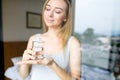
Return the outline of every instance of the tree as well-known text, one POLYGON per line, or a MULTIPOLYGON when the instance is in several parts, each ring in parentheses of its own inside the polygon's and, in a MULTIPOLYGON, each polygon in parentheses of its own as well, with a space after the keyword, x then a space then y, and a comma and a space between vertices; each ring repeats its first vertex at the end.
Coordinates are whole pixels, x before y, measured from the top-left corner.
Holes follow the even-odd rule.
POLYGON ((84 38, 84 41, 88 43, 93 43, 93 41, 95 37, 94 33, 94 29, 92 28, 87 28, 83 34, 84 38))

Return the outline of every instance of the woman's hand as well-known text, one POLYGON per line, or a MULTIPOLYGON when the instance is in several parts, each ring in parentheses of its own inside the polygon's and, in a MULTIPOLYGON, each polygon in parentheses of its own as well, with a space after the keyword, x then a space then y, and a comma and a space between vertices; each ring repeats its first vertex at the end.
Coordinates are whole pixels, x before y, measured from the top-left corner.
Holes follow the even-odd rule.
POLYGON ((22 61, 27 60, 34 60, 35 58, 36 57, 32 55, 35 55, 35 51, 31 50, 25 50, 23 54, 22 61))
MULTIPOLYGON (((25 64, 34 64, 45 65, 49 65, 47 66, 53 65, 51 64, 55 61, 51 58, 48 58, 44 57, 41 59, 37 59, 36 56, 39 55, 35 52, 31 50, 25 50, 23 54, 23 56, 22 61, 20 61, 16 64, 20 65, 25 64)), ((41 55, 43 53, 38 54, 41 55)))
POLYGON ((37 59, 25 60, 20 61, 16 64, 22 65, 23 64, 35 64, 44 65, 51 66, 53 64, 54 60, 51 58, 44 58, 42 59, 37 59))
POLYGON ((25 50, 22 57, 22 60, 17 63, 18 65, 25 64, 35 64, 36 63, 35 60, 35 56, 32 56, 36 54, 35 53, 33 50, 25 50))
POLYGON ((36 64, 44 65, 51 66, 53 64, 54 60, 52 58, 48 58, 44 57, 45 58, 36 60, 36 64))

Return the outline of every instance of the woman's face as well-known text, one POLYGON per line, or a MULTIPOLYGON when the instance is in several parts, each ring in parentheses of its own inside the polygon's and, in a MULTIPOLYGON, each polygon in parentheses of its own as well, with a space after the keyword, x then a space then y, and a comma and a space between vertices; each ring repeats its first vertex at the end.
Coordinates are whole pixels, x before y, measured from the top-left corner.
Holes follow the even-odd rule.
POLYGON ((47 3, 46 7, 44 11, 44 15, 43 15, 45 23, 48 27, 58 28, 59 26, 59 29, 62 25, 63 21, 67 20, 66 19, 66 12, 67 6, 65 2, 63 1, 65 0, 51 0, 47 3))

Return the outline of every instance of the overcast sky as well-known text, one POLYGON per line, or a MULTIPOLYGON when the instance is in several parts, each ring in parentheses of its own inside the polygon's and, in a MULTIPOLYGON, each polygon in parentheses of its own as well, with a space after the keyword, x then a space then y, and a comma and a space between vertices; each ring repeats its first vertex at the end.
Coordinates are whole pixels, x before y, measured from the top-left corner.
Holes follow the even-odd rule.
POLYGON ((81 33, 85 31, 87 27, 88 28, 89 27, 94 29, 95 31, 95 33, 110 35, 111 35, 112 31, 119 30, 120 32, 120 0, 76 0, 75 9, 75 32, 79 32, 81 33))

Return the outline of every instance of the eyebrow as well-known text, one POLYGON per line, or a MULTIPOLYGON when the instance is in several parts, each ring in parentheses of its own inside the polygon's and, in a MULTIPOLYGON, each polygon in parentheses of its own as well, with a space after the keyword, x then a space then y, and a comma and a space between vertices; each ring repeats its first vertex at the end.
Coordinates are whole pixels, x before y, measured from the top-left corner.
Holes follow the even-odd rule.
MULTIPOLYGON (((63 11, 63 9, 59 7, 54 7, 57 9, 59 9, 63 11)), ((51 7, 52 6, 48 4, 45 6, 47 6, 51 7)))

